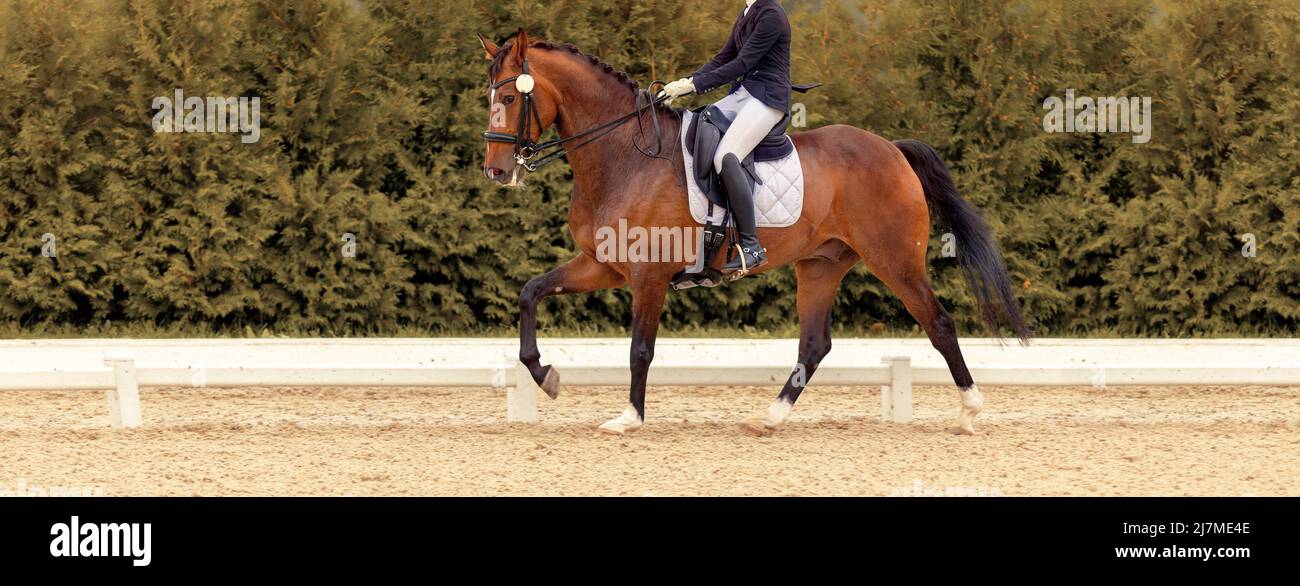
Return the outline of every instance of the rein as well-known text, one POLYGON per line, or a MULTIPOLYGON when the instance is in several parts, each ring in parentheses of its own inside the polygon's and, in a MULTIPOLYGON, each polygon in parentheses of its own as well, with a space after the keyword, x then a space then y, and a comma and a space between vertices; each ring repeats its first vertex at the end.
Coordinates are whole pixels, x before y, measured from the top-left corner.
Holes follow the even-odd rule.
MULTIPOLYGON (((489 142, 514 143, 515 162, 530 172, 567 155, 568 151, 565 145, 574 140, 591 137, 571 148, 576 150, 606 135, 633 118, 637 118, 639 135, 645 136, 645 129, 641 122, 642 115, 646 112, 652 112, 651 120, 656 142, 655 151, 649 151, 633 140, 633 144, 637 150, 647 157, 670 160, 662 154, 662 136, 658 118, 652 114, 654 109, 666 99, 666 95, 651 99, 649 90, 637 90, 635 110, 568 137, 562 137, 538 143, 529 138, 532 123, 536 122, 539 133, 542 128, 542 123, 532 97, 536 82, 530 73, 529 64, 525 58, 521 74, 498 81, 489 87, 493 91, 513 81, 523 100, 520 111, 517 134, 492 131, 484 132, 484 139, 489 142)), ((650 87, 665 85, 661 80, 655 80, 650 87)))

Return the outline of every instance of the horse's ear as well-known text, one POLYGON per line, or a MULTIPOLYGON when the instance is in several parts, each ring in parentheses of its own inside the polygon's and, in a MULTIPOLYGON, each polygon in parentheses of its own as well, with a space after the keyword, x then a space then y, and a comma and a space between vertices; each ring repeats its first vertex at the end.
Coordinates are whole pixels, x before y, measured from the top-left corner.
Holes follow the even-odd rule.
POLYGON ((526 53, 528 45, 528 40, 525 32, 523 28, 519 28, 512 46, 512 54, 517 64, 522 65, 526 57, 526 53))
POLYGON ((476 33, 479 40, 486 54, 486 59, 493 60, 501 48, 493 42, 482 35, 476 33))

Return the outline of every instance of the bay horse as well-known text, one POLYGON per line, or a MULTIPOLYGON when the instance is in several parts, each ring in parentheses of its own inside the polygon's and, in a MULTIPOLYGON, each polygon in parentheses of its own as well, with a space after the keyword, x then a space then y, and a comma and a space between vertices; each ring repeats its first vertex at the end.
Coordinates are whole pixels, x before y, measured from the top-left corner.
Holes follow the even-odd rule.
MULTIPOLYGON (((527 282, 519 295, 520 358, 537 384, 553 399, 559 391, 559 374, 553 366, 541 364, 536 335, 536 309, 543 297, 631 286, 633 301, 629 404, 621 414, 599 426, 601 432, 620 435, 642 427, 645 415, 645 390, 661 314, 673 275, 684 267, 679 263, 597 258, 597 230, 618 225, 691 229, 697 225, 689 211, 686 188, 679 180, 681 111, 661 107, 623 73, 569 45, 532 42, 522 29, 500 45, 478 35, 489 61, 490 121, 483 167, 486 178, 514 188, 542 162, 566 155, 574 178, 567 223, 579 252, 568 262, 527 282), (552 125, 562 138, 537 143, 552 125), (658 129, 651 140, 646 128, 658 129)), ((767 435, 784 421, 815 369, 831 348, 831 308, 841 280, 860 260, 900 298, 947 363, 961 399, 954 433, 974 434, 972 422, 984 402, 961 355, 953 320, 935 297, 928 280, 925 263, 932 210, 955 234, 959 262, 972 284, 982 318, 995 333, 1004 322, 1025 345, 1032 335, 1023 318, 991 230, 974 207, 961 198, 943 162, 931 147, 914 139, 893 142, 852 126, 833 125, 791 135, 801 159, 806 187, 801 218, 788 228, 759 228, 770 260, 759 272, 794 263, 800 336, 797 367, 769 408, 740 424, 743 432, 767 435)))

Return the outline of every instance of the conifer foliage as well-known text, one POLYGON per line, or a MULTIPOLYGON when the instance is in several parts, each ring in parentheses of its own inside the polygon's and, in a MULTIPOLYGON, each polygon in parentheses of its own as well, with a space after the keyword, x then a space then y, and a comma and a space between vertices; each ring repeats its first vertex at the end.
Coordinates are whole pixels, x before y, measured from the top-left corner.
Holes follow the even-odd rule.
MULTIPOLYGON (((472 333, 512 325, 521 284, 573 255, 566 220, 572 183, 566 164, 533 175, 526 190, 503 190, 482 177, 483 132, 487 119, 485 60, 474 34, 498 37, 521 26, 536 38, 576 44, 644 82, 688 75, 722 45, 741 3, 699 0, 496 2, 476 0, 102 0, 12 0, 0 6, 0 321, 11 326, 130 324, 191 327, 197 332, 263 330, 330 335, 472 333), (261 136, 247 144, 237 132, 155 132, 155 98, 184 95, 259 98, 261 136)), ((933 144, 946 160, 963 194, 983 211, 996 233, 1029 318, 1041 335, 1293 335, 1300 322, 1300 90, 1300 7, 1280 0, 1108 0, 1083 4, 960 0, 920 3, 872 1, 784 2, 793 22, 794 80, 826 83, 813 93, 796 96, 809 125, 854 124, 891 139, 914 138, 933 144), (1130 133, 1046 132, 1044 100, 1073 95, 1151 98, 1150 141, 1136 142, 1130 133)), ((745 324, 764 330, 794 323, 794 273, 784 269, 723 288, 673 293, 666 312, 667 325, 745 324)), ((879 281, 862 268, 848 277, 835 309, 837 323, 864 329, 872 323, 911 328, 906 311, 879 281)), ((626 290, 548 299, 541 322, 579 328, 628 323, 630 309, 626 290)), ((979 331, 969 292, 937 226, 930 247, 932 279, 965 333, 979 331)), ((690 106, 721 95, 687 99, 690 106)))

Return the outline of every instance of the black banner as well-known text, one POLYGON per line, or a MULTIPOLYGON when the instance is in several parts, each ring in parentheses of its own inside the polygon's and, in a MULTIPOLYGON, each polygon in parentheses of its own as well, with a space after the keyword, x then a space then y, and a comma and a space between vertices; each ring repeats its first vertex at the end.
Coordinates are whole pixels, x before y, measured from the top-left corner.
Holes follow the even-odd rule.
POLYGON ((725 558, 749 563, 799 564, 806 567, 849 560, 885 571, 911 571, 934 564, 968 564, 1001 572, 1043 564, 1083 571, 1152 571, 1175 574, 1253 570, 1284 565, 1294 558, 1298 500, 1288 498, 1025 498, 719 499, 248 498, 0 498, 6 530, 0 537, 0 555, 10 569, 85 570, 188 576, 196 569, 266 566, 310 574, 346 567, 427 568, 431 563, 486 564, 495 571, 526 571, 519 562, 609 564, 645 565, 647 557, 668 564, 725 558))

